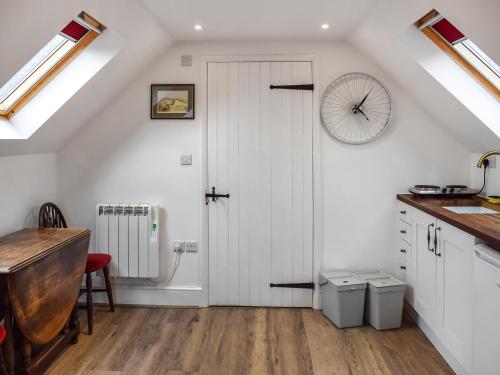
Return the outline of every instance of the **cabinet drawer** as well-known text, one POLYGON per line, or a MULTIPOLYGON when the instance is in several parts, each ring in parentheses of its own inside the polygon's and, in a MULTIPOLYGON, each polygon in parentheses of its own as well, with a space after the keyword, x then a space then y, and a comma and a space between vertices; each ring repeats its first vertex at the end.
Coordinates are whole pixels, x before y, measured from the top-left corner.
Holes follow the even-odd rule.
POLYGON ((412 224, 412 207, 402 202, 398 201, 397 204, 397 214, 400 220, 401 220, 409 224, 412 224))
POLYGON ((411 225, 401 220, 398 223, 398 229, 400 239, 411 245, 411 241, 412 237, 411 232, 411 225))
POLYGON ((411 245, 406 242, 407 241, 399 240, 398 242, 397 253, 400 258, 409 259, 407 260, 411 259, 411 245))
POLYGON ((399 258, 398 271, 398 277, 401 281, 408 282, 408 276, 410 273, 409 265, 404 258, 399 258))
POLYGON ((398 270, 397 275, 398 279, 406 283, 405 292, 405 298, 408 303, 412 306, 414 306, 413 294, 413 286, 411 272, 411 263, 409 258, 401 257, 399 259, 398 270))

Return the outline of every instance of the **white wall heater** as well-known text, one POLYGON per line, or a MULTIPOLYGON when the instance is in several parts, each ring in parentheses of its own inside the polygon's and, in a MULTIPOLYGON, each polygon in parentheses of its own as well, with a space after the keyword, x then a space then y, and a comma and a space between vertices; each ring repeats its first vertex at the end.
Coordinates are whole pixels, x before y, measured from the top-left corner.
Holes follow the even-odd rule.
POLYGON ((96 235, 97 241, 96 252, 109 254, 113 257, 110 266, 110 275, 116 277, 143 278, 154 278, 159 276, 159 207, 151 204, 124 204, 98 203, 96 207, 96 235))

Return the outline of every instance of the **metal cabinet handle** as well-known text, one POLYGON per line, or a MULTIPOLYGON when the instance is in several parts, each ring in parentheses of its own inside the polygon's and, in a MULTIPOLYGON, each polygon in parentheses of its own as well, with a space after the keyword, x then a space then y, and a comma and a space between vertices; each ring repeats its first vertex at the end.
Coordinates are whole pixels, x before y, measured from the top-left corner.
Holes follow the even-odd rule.
POLYGON ((401 235, 402 234, 406 234, 406 230, 400 230, 401 235))
POLYGON ((405 210, 401 210, 400 213, 401 214, 405 215, 407 212, 405 210))
POLYGON ((437 236, 437 232, 438 230, 441 231, 441 227, 436 227, 434 231, 434 241, 435 255, 441 258, 442 254, 437 252, 437 247, 438 243, 437 236))
POLYGON ((406 266, 400 266, 401 271, 402 270, 406 270, 406 266))
POLYGON ((429 251, 434 252, 435 249, 430 248, 430 238, 431 240, 430 229, 432 227, 434 227, 434 224, 429 224, 427 227, 427 246, 429 251))
POLYGON ((406 250, 404 249, 400 249, 401 254, 402 253, 406 253, 406 250))

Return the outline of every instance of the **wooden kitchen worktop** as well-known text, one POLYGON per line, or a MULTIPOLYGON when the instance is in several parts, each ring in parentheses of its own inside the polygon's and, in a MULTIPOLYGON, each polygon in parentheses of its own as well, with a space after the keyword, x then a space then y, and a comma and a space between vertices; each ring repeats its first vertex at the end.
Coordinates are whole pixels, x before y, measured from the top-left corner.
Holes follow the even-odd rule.
POLYGON ((481 197, 467 198, 426 197, 420 197, 413 194, 398 194, 397 199, 431 215, 460 229, 484 241, 491 246, 500 251, 500 205, 490 203, 481 197), (442 206, 482 206, 497 211, 499 214, 458 214, 444 208, 442 206))
POLYGON ((90 235, 89 230, 72 228, 70 229, 59 229, 45 228, 41 229, 31 228, 18 231, 0 238, 0 274, 11 273, 55 251, 64 246, 69 242, 81 237, 90 235))

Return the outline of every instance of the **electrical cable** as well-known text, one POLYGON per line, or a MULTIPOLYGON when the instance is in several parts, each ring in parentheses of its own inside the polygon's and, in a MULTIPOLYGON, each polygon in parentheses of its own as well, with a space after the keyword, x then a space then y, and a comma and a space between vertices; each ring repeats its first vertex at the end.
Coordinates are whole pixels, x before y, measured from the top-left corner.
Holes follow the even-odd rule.
POLYGON ((177 252, 176 253, 176 258, 174 262, 174 265, 172 273, 168 280, 166 282, 167 285, 170 284, 176 273, 180 264, 181 252, 179 251, 177 252))

